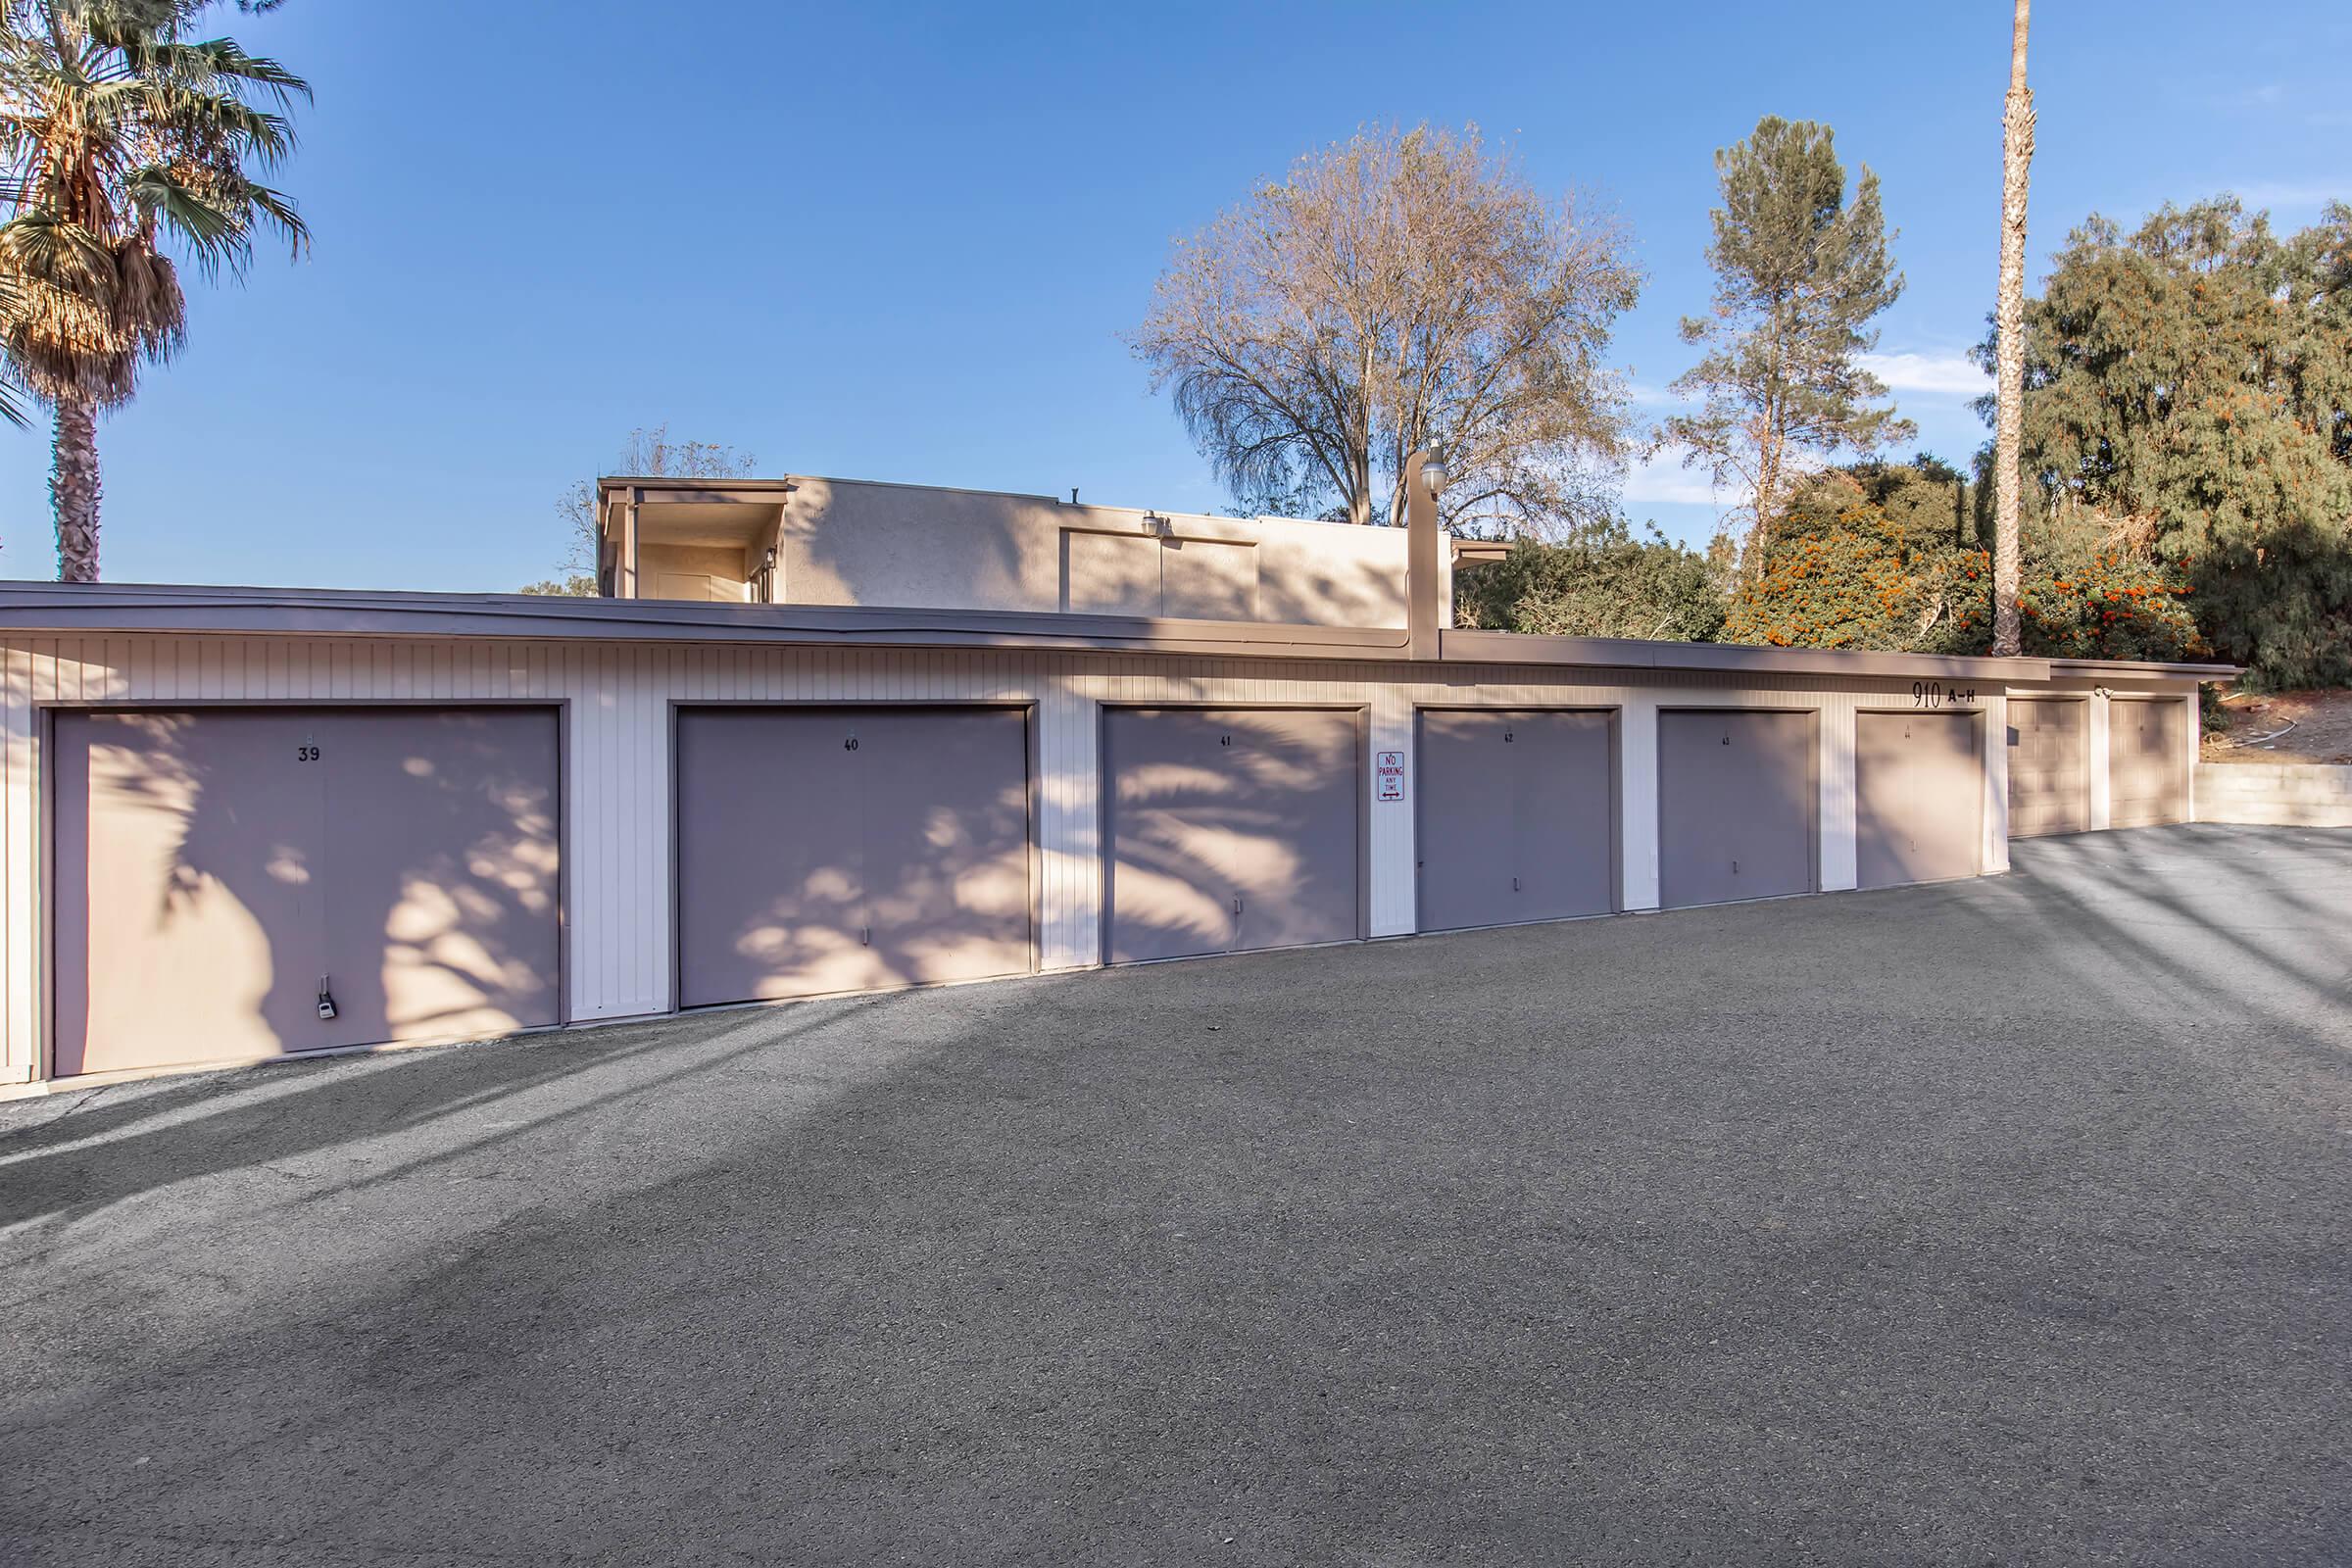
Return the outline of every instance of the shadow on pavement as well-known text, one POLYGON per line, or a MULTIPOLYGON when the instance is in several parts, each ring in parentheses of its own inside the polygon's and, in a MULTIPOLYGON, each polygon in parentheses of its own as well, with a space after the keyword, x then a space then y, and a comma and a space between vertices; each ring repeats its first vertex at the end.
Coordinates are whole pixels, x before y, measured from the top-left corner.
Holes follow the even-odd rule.
POLYGON ((228 1547, 315 1561, 1104 1561, 2327 1560, 2352 1532, 2340 1441, 2352 1419, 2351 1191, 2340 1132, 2351 1109, 2352 839, 2180 829, 2022 846, 2010 879, 1190 963, 679 1020, 621 1032, 334 1068, 266 1100, 173 1088, 162 1108, 0 1167, 27 1250, 0 1268, 13 1411, 0 1443, 0 1533, 16 1561, 175 1560, 228 1547))

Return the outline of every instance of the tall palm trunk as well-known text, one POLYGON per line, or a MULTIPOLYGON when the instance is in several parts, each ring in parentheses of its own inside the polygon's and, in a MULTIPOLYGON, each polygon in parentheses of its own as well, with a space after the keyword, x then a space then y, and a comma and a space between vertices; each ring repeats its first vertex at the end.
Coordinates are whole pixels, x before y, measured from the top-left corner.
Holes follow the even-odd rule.
POLYGON ((56 405, 51 490, 55 515, 60 582, 96 582, 99 577, 99 528, 100 471, 96 441, 96 408, 90 401, 71 397, 59 399, 56 405))
POLYGON ((2011 76, 2005 111, 2002 230, 1996 314, 1997 331, 1996 498, 1993 577, 1993 632, 1991 654, 2014 657, 2022 650, 2019 608, 2022 408, 2025 355, 2024 328, 2024 270, 2029 169, 2033 152, 2035 119, 2026 74, 2030 0, 2015 0, 2011 76))

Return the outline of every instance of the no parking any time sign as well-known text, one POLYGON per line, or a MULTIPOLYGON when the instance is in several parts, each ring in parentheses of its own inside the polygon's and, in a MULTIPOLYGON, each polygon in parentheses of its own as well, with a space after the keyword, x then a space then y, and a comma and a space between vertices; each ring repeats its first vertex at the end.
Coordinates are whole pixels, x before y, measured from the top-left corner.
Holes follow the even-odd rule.
POLYGON ((1380 801, 1402 801, 1405 797, 1405 752, 1398 751, 1379 751, 1375 753, 1376 774, 1376 799, 1380 801))

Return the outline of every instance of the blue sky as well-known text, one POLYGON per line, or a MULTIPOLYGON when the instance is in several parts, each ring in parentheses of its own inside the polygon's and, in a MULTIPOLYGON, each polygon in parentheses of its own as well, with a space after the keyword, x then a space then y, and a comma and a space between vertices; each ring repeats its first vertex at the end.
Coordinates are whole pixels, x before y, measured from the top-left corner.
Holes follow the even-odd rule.
MULTIPOLYGON (((1367 122, 1473 122, 1510 144, 1539 186, 1592 190, 1628 221, 1649 281, 1616 347, 1639 386, 1661 387, 1689 363, 1674 323, 1704 305, 1711 154, 1769 113, 1830 122, 1845 161, 1878 170, 1910 291, 1883 321, 1900 402, 1931 448, 1958 460, 1982 441, 1959 353, 1980 334, 1994 283, 2006 4, 1568 7, 1557 5, 810 7, 712 0, 691 7, 296 1, 264 19, 222 10, 220 25, 313 79, 300 155, 282 174, 318 234, 302 263, 265 254, 245 284, 192 289, 190 348, 101 428, 108 578, 499 590, 550 572, 564 547, 554 504, 568 483, 606 468, 633 425, 749 449, 765 469, 1084 495, 1089 500, 1213 512, 1225 498, 1119 336, 1141 317, 1171 235, 1192 230, 1300 153, 1367 122)), ((2352 189, 2352 114, 2341 93, 2352 28, 2339 7, 2297 0, 2253 9, 2108 0, 2037 11, 2033 65, 2041 115, 2031 249, 2036 266, 2080 219, 2232 188, 2293 227, 2352 189)), ((45 432, 0 431, 0 573, 50 576, 45 432)), ((1669 466, 1634 474, 1625 509, 1690 538, 1711 531, 1702 483, 1669 466)))

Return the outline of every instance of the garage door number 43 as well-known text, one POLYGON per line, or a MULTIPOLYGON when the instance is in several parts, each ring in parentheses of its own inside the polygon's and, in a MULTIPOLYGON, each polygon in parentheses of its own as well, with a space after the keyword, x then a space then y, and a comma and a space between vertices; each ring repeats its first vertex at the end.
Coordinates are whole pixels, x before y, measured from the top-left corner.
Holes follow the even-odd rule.
POLYGON ((1978 700, 1974 688, 1954 688, 1947 692, 1938 681, 1915 681, 1912 688, 1916 708, 1931 710, 1940 709, 1948 705, 1972 705, 1978 700))

